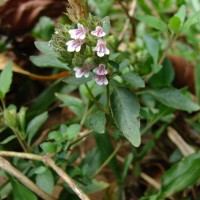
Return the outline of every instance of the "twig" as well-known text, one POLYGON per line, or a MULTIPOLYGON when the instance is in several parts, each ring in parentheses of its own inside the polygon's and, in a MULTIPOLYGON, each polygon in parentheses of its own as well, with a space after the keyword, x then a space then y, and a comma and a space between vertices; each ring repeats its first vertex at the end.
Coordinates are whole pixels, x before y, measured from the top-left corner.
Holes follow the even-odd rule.
POLYGON ((135 37, 135 18, 134 20, 133 16, 130 15, 128 10, 126 6, 120 1, 122 0, 118 0, 118 2, 122 8, 129 19, 132 26, 132 29, 133 37, 135 37))
POLYGON ((57 166, 53 160, 47 156, 41 156, 29 153, 22 153, 10 151, 0 151, 0 156, 3 156, 16 157, 28 159, 35 160, 43 162, 53 169, 69 186, 77 195, 82 200, 90 200, 88 196, 84 193, 74 181, 66 174, 64 170, 57 166))
POLYGON ((45 192, 40 189, 36 184, 29 179, 22 173, 17 169, 10 164, 10 162, 9 162, 5 159, 1 157, 0 158, 0 168, 1 168, 8 173, 15 177, 23 184, 35 193, 40 197, 45 200, 55 200, 55 198, 49 195, 45 192))
POLYGON ((177 131, 171 127, 168 127, 168 136, 170 139, 178 148, 184 156, 188 156, 196 152, 195 151, 195 150, 183 140, 183 138, 179 135, 177 131))
MULTIPOLYGON (((130 20, 128 17, 125 22, 124 28, 123 29, 119 35, 118 38, 119 41, 121 41, 126 33, 127 30, 129 26, 130 20)), ((133 0, 130 6, 129 16, 130 15, 132 17, 133 17, 135 9, 137 4, 137 0, 133 0)))

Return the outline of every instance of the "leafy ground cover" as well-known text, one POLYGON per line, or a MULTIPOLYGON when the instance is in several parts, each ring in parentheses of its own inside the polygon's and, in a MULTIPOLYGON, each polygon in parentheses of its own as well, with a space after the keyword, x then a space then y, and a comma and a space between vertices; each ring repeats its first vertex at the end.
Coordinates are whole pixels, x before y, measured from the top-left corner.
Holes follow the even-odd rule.
POLYGON ((200 139, 200 75, 199 56, 200 4, 198 0, 189 1, 177 0, 148 0, 144 1, 138 0, 111 1, 99 0, 80 0, 57 1, 51 0, 42 1, 36 0, 20 1, 0 1, 0 70, 0 152, 0 199, 27 200, 43 199, 48 200, 80 199, 85 200, 91 199, 100 200, 160 200, 165 199, 180 200, 198 200, 200 196, 199 184, 200 172, 200 155, 199 151, 200 139))

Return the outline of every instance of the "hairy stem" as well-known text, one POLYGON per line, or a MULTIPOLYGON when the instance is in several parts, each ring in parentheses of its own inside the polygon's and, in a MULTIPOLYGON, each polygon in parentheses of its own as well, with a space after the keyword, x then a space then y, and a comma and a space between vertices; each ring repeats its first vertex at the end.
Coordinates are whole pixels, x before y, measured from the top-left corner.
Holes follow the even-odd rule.
POLYGON ((50 157, 46 156, 41 156, 29 153, 22 153, 10 151, 0 151, 0 156, 4 156, 15 157, 24 158, 26 159, 35 160, 43 162, 53 169, 69 186, 81 200, 89 200, 89 198, 79 187, 68 175, 64 170, 57 166, 53 160, 50 157))
POLYGON ((5 171, 11 175, 15 177, 23 184, 35 193, 40 197, 45 200, 54 200, 56 199, 45 192, 40 189, 36 184, 29 179, 22 173, 17 169, 10 164, 7 160, 2 157, 0 157, 0 168, 1 168, 5 171))

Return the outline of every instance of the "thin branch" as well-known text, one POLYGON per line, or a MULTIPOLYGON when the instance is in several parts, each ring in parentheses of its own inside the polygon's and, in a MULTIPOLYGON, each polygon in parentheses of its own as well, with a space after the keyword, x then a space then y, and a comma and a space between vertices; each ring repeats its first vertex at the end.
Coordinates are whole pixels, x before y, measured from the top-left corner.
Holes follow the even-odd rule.
POLYGON ((99 110, 103 110, 102 109, 99 103, 97 102, 95 97, 94 96, 87 83, 85 83, 86 88, 88 91, 95 104, 99 110))
POLYGON ((89 198, 79 187, 65 172, 64 170, 57 166, 53 160, 50 157, 46 156, 41 156, 29 153, 22 153, 10 151, 0 151, 0 156, 3 156, 16 157, 28 159, 35 160, 43 162, 53 169, 69 186, 77 195, 82 200, 90 200, 89 198))
POLYGON ((55 200, 55 198, 49 195, 45 192, 40 189, 36 184, 29 179, 22 173, 17 169, 10 164, 10 162, 9 162, 5 159, 1 157, 0 158, 0 168, 1 168, 5 171, 11 175, 15 177, 23 184, 35 193, 40 197, 45 200, 55 200))

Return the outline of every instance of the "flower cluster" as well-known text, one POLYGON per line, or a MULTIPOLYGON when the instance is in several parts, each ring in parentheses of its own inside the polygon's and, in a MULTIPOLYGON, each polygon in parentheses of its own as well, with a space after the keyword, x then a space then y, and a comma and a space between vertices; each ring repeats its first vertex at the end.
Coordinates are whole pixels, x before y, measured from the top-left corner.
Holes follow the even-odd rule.
MULTIPOLYGON (((92 69, 95 74, 96 74, 94 78, 97 84, 101 85, 105 84, 106 86, 108 83, 108 79, 105 77, 108 72, 106 68, 105 64, 99 64, 97 68, 94 69, 93 65, 89 64, 83 64, 82 68, 76 67, 74 69, 76 78, 87 77, 85 78, 89 77, 90 72, 92 69)), ((78 23, 78 28, 76 29, 72 29, 68 31, 72 40, 67 41, 66 43, 68 52, 78 52, 81 50, 81 46, 85 43, 86 43, 86 36, 89 31, 89 29, 88 28, 83 26, 82 24, 78 23)), ((97 26, 94 30, 89 33, 97 38, 97 42, 96 47, 93 48, 93 51, 97 52, 97 56, 100 57, 110 54, 110 52, 106 45, 106 43, 102 38, 107 35, 106 34, 101 26, 97 26)))

